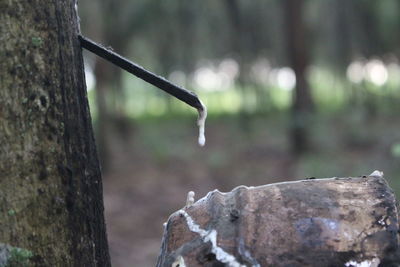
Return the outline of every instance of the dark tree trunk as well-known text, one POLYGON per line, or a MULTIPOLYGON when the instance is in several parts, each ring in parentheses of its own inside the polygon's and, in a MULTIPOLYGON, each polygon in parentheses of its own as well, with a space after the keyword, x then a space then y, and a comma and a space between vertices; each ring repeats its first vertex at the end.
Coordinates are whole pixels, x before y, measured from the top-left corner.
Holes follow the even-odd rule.
POLYGON ((78 35, 77 15, 75 8, 76 1, 59 0, 55 1, 38 1, 9 0, 0 2, 0 101, 0 243, 0 264, 15 264, 15 266, 25 266, 16 261, 30 261, 29 266, 110 266, 103 211, 102 188, 101 176, 94 142, 85 86, 82 55, 78 35))
POLYGON ((398 212, 394 194, 382 177, 370 176, 368 177, 320 179, 281 183, 254 187, 241 186, 227 193, 222 193, 217 190, 211 192, 204 198, 194 203, 190 203, 170 217, 165 228, 161 253, 158 260, 157 267, 182 266, 224 266, 235 267, 250 266, 254 267, 269 266, 379 266, 399 266, 399 229, 398 212))
POLYGON ((306 69, 309 63, 307 47, 306 42, 307 38, 302 14, 303 10, 303 0, 283 0, 283 4, 286 27, 287 45, 290 64, 296 75, 296 85, 293 97, 291 135, 292 149, 295 154, 300 154, 304 152, 309 148, 308 133, 307 128, 309 127, 310 117, 313 107, 313 103, 308 83, 306 79, 306 69))
MULTIPOLYGON (((98 148, 99 157, 103 172, 107 172, 112 164, 112 160, 113 156, 112 151, 111 137, 118 128, 115 128, 114 122, 120 121, 125 122, 126 108, 126 99, 122 85, 122 70, 116 67, 103 59, 95 57, 94 73, 96 78, 96 96, 97 116, 96 127, 95 131, 98 148)), ((119 54, 124 55, 126 51, 127 44, 131 35, 132 29, 129 22, 125 24, 121 23, 121 19, 119 13, 126 7, 126 3, 122 4, 118 4, 111 0, 103 0, 96 3, 98 11, 95 15, 97 30, 94 34, 95 40, 111 48, 119 54)), ((86 8, 91 10, 91 7, 86 8)))
POLYGON ((110 64, 102 59, 96 59, 94 71, 96 78, 96 100, 97 112, 96 135, 96 139, 98 147, 98 153, 102 168, 103 171, 107 171, 110 164, 111 157, 109 139, 110 132, 111 128, 110 124, 111 116, 107 103, 107 98, 110 94, 110 90, 111 85, 109 76, 112 71, 110 64))
POLYGON ((239 75, 236 82, 238 83, 241 96, 242 107, 238 115, 238 119, 240 124, 240 128, 246 133, 250 133, 250 128, 249 119, 251 107, 251 99, 254 92, 250 91, 253 87, 245 86, 249 84, 248 75, 247 64, 248 66, 245 50, 248 49, 245 38, 246 38, 246 30, 245 30, 243 17, 240 11, 241 11, 240 1, 234 0, 225 0, 224 3, 226 9, 227 15, 231 25, 230 42, 231 48, 234 53, 234 57, 239 64, 239 75))
POLYGON ((346 67, 350 64, 352 56, 352 49, 349 30, 350 27, 348 25, 352 23, 348 18, 348 14, 351 9, 351 3, 347 0, 340 0, 332 2, 329 6, 330 11, 327 12, 333 12, 332 31, 331 38, 335 38, 332 42, 330 49, 331 53, 330 59, 331 58, 335 67, 339 72, 341 76, 345 77, 346 73, 346 67))

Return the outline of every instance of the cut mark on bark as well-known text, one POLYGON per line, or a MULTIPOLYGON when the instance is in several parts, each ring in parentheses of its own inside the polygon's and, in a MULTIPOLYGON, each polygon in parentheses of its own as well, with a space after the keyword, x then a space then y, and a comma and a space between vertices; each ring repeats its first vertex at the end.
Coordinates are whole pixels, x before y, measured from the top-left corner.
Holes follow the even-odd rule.
POLYGON ((233 267, 247 267, 239 263, 234 256, 228 253, 221 248, 217 246, 217 232, 215 229, 207 230, 202 229, 198 224, 196 224, 189 214, 183 210, 179 210, 177 213, 185 217, 187 225, 189 230, 200 235, 204 242, 211 242, 211 252, 215 254, 217 260, 221 262, 226 264, 226 266, 233 267))

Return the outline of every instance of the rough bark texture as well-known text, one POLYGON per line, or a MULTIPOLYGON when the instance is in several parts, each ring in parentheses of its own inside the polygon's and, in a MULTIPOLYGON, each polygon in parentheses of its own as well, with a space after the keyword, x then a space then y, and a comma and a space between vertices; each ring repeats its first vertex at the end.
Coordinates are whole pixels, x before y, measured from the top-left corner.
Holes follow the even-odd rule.
POLYGON ((360 177, 358 178, 341 178, 306 180, 253 187, 239 187, 228 193, 216 191, 211 192, 204 198, 176 212, 169 218, 164 234, 162 247, 157 266, 319 266, 379 266, 399 266, 398 241, 398 214, 394 194, 382 177, 360 177), (356 265, 361 263, 371 265, 356 265))
MULTIPOLYGON (((102 188, 101 176, 94 143, 86 94, 81 50, 78 38, 78 26, 74 0, 39 1, 9 0, 0 0, 0 168, 0 244, 0 255, 12 255, 14 262, 22 258, 30 261, 30 266, 110 266, 103 213, 102 188)), ((5 256, 0 261, 6 262, 5 256)))

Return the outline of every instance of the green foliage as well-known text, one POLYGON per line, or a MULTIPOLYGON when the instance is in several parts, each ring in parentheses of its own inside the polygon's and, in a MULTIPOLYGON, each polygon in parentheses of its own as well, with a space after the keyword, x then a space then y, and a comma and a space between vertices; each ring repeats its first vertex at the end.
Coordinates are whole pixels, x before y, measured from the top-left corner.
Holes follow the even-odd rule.
POLYGON ((37 47, 41 47, 43 43, 43 41, 41 37, 32 37, 31 39, 33 46, 37 47))
POLYGON ((10 250, 10 255, 8 259, 6 267, 26 267, 30 266, 30 260, 33 256, 33 252, 29 250, 21 248, 13 247, 10 250))
POLYGON ((391 152, 393 157, 400 158, 400 143, 394 143, 391 148, 391 152))
POLYGON ((9 216, 14 216, 16 214, 15 210, 11 209, 9 210, 7 211, 9 212, 7 212, 9 216))

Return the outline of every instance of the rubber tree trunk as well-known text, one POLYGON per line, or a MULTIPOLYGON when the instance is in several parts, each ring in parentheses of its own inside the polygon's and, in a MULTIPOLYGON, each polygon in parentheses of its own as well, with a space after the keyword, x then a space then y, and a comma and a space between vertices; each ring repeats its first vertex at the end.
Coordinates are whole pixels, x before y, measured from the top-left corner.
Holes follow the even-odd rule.
POLYGON ((82 51, 77 37, 78 31, 77 17, 74 0, 40 1, 9 0, 0 2, 0 159, 0 266, 110 266, 103 211, 102 188, 101 176, 94 141, 84 79, 82 51))
POLYGON ((188 205, 171 215, 165 227, 162 247, 157 266, 161 267, 172 266, 227 266, 231 267, 248 266, 348 266, 396 266, 400 263, 399 252, 399 231, 398 211, 394 194, 382 177, 370 176, 368 177, 320 179, 281 183, 255 187, 241 186, 228 193, 222 193, 216 190, 194 203, 188 205))
POLYGON ((308 83, 306 79, 306 69, 309 63, 307 44, 306 43, 307 38, 302 14, 303 10, 303 0, 283 0, 284 16, 285 18, 288 54, 290 64, 296 75, 296 87, 293 95, 292 114, 291 136, 292 150, 295 154, 301 154, 309 149, 308 131, 310 120, 310 116, 313 109, 313 103, 308 83))

